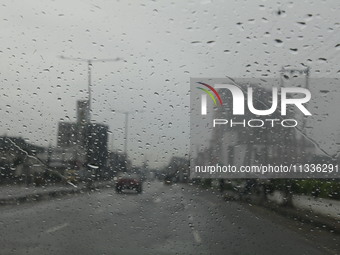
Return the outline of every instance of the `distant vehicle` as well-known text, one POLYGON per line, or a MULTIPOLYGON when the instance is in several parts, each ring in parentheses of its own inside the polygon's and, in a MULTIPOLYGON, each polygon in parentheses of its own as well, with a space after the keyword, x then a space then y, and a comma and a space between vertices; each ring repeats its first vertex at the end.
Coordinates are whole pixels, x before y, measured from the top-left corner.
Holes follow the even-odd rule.
POLYGON ((142 193, 142 181, 140 177, 136 174, 122 173, 124 174, 119 175, 116 181, 116 185, 115 186, 116 192, 121 193, 124 189, 133 190, 137 191, 137 193, 142 193))
POLYGON ((171 176, 165 176, 164 180, 164 184, 171 185, 173 182, 173 177, 171 176))

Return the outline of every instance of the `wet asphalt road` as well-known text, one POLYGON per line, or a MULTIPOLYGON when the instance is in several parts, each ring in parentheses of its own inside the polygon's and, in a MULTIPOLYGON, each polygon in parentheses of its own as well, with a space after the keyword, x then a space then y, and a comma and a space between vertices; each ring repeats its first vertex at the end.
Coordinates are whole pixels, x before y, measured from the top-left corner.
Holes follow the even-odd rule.
POLYGON ((225 202, 217 194, 192 186, 183 184, 165 185, 159 182, 153 182, 144 184, 144 191, 141 195, 130 191, 122 194, 116 194, 113 188, 107 188, 99 191, 70 196, 52 200, 15 206, 5 206, 0 208, 0 254, 142 254, 262 254, 300 254, 335 254, 336 252, 326 249, 318 242, 309 240, 304 233, 296 231, 280 220, 270 212, 254 211, 247 205, 236 202, 225 202))

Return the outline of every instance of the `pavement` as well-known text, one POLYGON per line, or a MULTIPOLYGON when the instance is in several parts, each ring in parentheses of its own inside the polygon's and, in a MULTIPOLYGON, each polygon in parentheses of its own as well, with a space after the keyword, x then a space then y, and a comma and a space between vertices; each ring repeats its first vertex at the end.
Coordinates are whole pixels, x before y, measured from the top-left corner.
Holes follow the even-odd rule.
MULTIPOLYGON (((31 202, 44 200, 49 199, 53 197, 59 197, 64 195, 77 193, 82 192, 88 190, 85 183, 80 183, 76 185, 64 184, 51 184, 43 186, 39 186, 13 185, 0 185, 0 205, 21 204, 27 202, 31 202)), ((95 182, 94 187, 95 188, 103 187, 107 185, 113 185, 113 181, 103 181, 99 182, 95 182)))
POLYGON ((145 183, 143 193, 126 192, 122 194, 117 194, 114 189, 107 186, 94 192, 84 192, 52 199, 44 200, 38 203, 26 203, 19 205, 9 205, 0 207, 0 238, 1 254, 129 254, 243 254, 259 254, 263 255, 270 254, 308 254, 312 255, 325 254, 340 254, 340 237, 322 229, 317 229, 307 224, 303 224, 281 216, 273 212, 238 201, 223 201, 220 194, 194 186, 186 184, 165 185, 159 182, 145 183))
MULTIPOLYGON (((331 199, 313 197, 309 196, 301 195, 294 195, 293 197, 293 201, 292 201, 295 208, 298 208, 304 210, 308 210, 320 215, 333 218, 339 220, 340 220, 340 201, 331 199)), ((276 191, 271 195, 268 196, 268 199, 278 204, 282 204, 284 200, 284 197, 280 192, 276 191)))
POLYGON ((239 193, 232 191, 228 191, 223 194, 225 200, 234 200, 249 203, 255 206, 261 206, 282 215, 299 221, 303 223, 312 225, 318 227, 316 228, 324 229, 333 233, 340 234, 340 201, 322 198, 317 198, 309 196, 295 195, 293 196, 292 201, 293 207, 281 206, 284 201, 284 196, 280 192, 276 191, 272 194, 267 196, 267 200, 264 200, 261 195, 253 194, 240 196, 239 193))

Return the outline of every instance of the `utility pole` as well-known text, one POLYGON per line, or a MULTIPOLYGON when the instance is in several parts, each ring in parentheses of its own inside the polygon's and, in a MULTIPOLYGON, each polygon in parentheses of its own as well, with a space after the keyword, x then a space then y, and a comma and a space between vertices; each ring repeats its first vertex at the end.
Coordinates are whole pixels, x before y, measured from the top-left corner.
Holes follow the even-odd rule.
POLYGON ((118 113, 124 114, 125 116, 125 126, 124 131, 125 129, 124 136, 124 152, 125 162, 124 167, 125 171, 128 171, 128 156, 127 152, 128 140, 128 126, 129 114, 133 114, 136 112, 134 111, 115 111, 118 113))
MULTIPOLYGON (((88 123, 89 124, 91 124, 91 112, 92 90, 91 88, 92 84, 92 66, 94 62, 116 62, 122 59, 120 58, 116 58, 102 59, 94 58, 90 59, 82 58, 75 58, 71 57, 59 56, 59 58, 63 60, 67 60, 77 62, 86 62, 87 64, 88 78, 88 98, 86 108, 86 118, 85 123, 81 123, 81 129, 86 131, 83 133, 82 131, 82 134, 79 139, 80 140, 82 141, 83 147, 81 151, 83 152, 86 159, 85 163, 89 168, 89 161, 90 163, 89 154, 90 142, 88 138, 86 132, 88 123)), ((93 170, 92 168, 88 171, 91 172, 91 176, 89 177, 88 182, 89 187, 93 186, 92 185, 92 176, 93 170)))
POLYGON ((131 112, 127 112, 123 113, 125 114, 125 136, 124 151, 125 155, 127 155, 127 147, 128 131, 128 119, 129 119, 128 117, 131 112))
MULTIPOLYGON (((308 67, 300 69, 294 68, 287 68, 283 67, 280 71, 280 82, 281 87, 284 87, 284 76, 286 72, 290 75, 298 74, 299 75, 304 75, 305 77, 305 89, 309 89, 310 68, 310 67, 306 66, 308 67)), ((297 152, 299 156, 300 154, 301 159, 304 159, 306 157, 305 153, 302 153, 303 147, 304 149, 306 145, 306 141, 304 136, 302 136, 295 142, 297 142, 296 146, 298 150, 297 152)), ((306 125, 307 121, 306 117, 302 116, 302 124, 301 128, 302 134, 306 134, 306 125)))
POLYGON ((87 63, 88 75, 88 119, 89 124, 91 121, 91 101, 92 97, 91 93, 92 93, 91 89, 92 81, 91 82, 92 76, 92 63, 97 62, 116 62, 122 60, 122 59, 118 57, 118 58, 99 59, 95 58, 91 59, 81 58, 76 58, 61 56, 58 57, 64 60, 67 60, 79 62, 85 62, 87 63))
POLYGON ((120 113, 125 115, 125 126, 124 131, 125 129, 124 140, 124 152, 127 157, 127 149, 128 143, 127 145, 128 137, 128 126, 129 116, 130 114, 141 113, 145 111, 140 111, 136 110, 138 111, 116 111, 114 112, 120 113))
POLYGON ((128 127, 129 115, 138 112, 140 113, 144 111, 115 111, 118 113, 124 114, 125 116, 125 120, 124 137, 124 152, 126 156, 127 154, 127 147, 128 143, 127 145, 128 137, 128 127))
MULTIPOLYGON (((284 77, 283 77, 285 73, 294 74, 296 73, 300 75, 305 75, 305 88, 308 89, 309 89, 310 68, 310 67, 306 66, 308 67, 301 69, 292 68, 288 68, 282 67, 282 69, 280 71, 280 84, 282 88, 284 85, 284 77)), ((306 121, 306 118, 303 118, 302 123, 302 129, 305 134, 306 121)))

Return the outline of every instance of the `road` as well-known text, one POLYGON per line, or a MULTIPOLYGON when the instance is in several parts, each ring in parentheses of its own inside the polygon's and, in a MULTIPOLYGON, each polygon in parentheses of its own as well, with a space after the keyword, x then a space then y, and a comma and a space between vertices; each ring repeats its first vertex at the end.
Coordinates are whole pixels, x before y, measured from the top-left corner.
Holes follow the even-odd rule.
MULTIPOLYGON (((0 240, 0 254, 105 254, 210 254, 300 254, 336 254, 336 251, 327 249, 317 241, 309 240, 303 229, 298 230, 294 229, 294 225, 271 213, 252 208, 248 205, 235 202, 226 202, 212 192, 193 186, 183 184, 165 185, 159 182, 145 183, 143 194, 138 195, 132 192, 121 194, 116 194, 113 189, 109 188, 94 192, 75 195, 52 200, 25 204, 17 206, 5 206, 0 208, 0 240)), ((330 240, 323 232, 321 236, 325 239, 330 240)))

